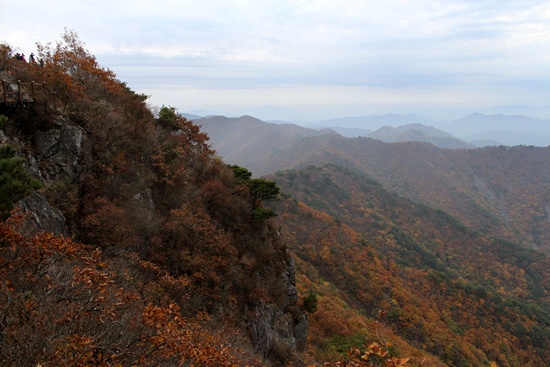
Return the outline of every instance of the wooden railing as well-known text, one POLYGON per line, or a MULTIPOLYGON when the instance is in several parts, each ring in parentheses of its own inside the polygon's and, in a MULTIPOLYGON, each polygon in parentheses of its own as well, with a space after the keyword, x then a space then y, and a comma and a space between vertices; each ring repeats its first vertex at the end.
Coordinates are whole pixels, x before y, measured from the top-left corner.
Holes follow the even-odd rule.
POLYGON ((24 82, 19 81, 15 82, 11 82, 2 80, 2 87, 0 103, 7 104, 18 104, 33 103, 35 100, 35 94, 38 87, 40 87, 46 90, 46 83, 24 82))

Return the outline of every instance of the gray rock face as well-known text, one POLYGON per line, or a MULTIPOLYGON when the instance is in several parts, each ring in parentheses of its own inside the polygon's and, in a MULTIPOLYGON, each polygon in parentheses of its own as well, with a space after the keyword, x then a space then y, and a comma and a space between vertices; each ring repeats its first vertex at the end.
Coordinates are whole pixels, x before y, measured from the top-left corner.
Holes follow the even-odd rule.
POLYGON ((298 315, 290 311, 297 301, 297 294, 295 282, 295 267, 294 260, 291 258, 286 264, 286 271, 281 275, 286 288, 286 312, 279 305, 263 303, 255 307, 250 318, 250 326, 251 338, 258 351, 262 353, 265 357, 269 357, 274 353, 279 353, 288 355, 287 351, 304 351, 307 340, 308 320, 306 314, 302 313, 298 315))
POLYGON ((286 286, 286 293, 289 299, 288 307, 296 301, 297 297, 297 292, 295 278, 296 274, 295 267, 295 261, 291 256, 288 263, 285 263, 286 267, 286 271, 282 275, 283 281, 286 286))
POLYGON ((41 231, 49 232, 54 234, 67 236, 68 232, 65 218, 59 210, 51 206, 40 193, 35 192, 30 195, 22 199, 16 203, 16 207, 20 208, 28 215, 21 229, 22 233, 29 235, 33 235, 41 231))
POLYGON ((268 357, 275 352, 288 350, 293 351, 303 351, 306 346, 308 322, 306 315, 302 314, 296 321, 290 312, 283 312, 280 308, 273 304, 267 304, 263 303, 256 307, 251 318, 250 326, 253 341, 257 349, 266 357, 268 357))
POLYGON ((294 326, 294 330, 296 343, 296 351, 305 351, 307 343, 308 329, 309 324, 308 323, 308 319, 306 314, 304 313, 297 322, 294 326))
MULTIPOLYGON (((85 168, 81 165, 84 155, 85 134, 82 128, 71 125, 60 116, 52 128, 46 131, 37 131, 35 151, 32 153, 28 152, 26 158, 26 166, 30 174, 47 184, 57 180, 71 182, 75 180, 85 168)), ((17 206, 28 212, 28 218, 25 222, 22 230, 27 234, 31 235, 41 231, 68 236, 68 229, 66 220, 60 210, 51 206, 43 195, 36 192, 17 202, 17 206)))
POLYGON ((132 204, 135 212, 139 212, 140 216, 144 221, 149 222, 153 221, 155 216, 156 207, 153 198, 153 194, 151 188, 145 188, 143 193, 139 192, 132 196, 133 200, 132 204))
MULTIPOLYGON (((46 184, 59 180, 70 182, 75 180, 84 169, 81 165, 84 156, 83 151, 85 136, 83 129, 69 124, 60 116, 52 128, 46 131, 36 131, 36 150, 25 149, 24 144, 15 138, 10 139, 1 130, 0 139, 1 144, 10 144, 25 152, 26 170, 32 175, 46 184)), ((16 207, 20 208, 28 215, 20 231, 28 235, 33 235, 38 232, 43 231, 59 235, 68 235, 68 229, 65 217, 60 210, 51 206, 42 194, 35 192, 16 203, 16 207)))
POLYGON ((6 135, 3 130, 0 130, 0 144, 7 144, 9 142, 9 138, 6 135))
POLYGON ((37 160, 43 164, 40 171, 42 178, 49 181, 55 178, 73 179, 81 169, 79 165, 83 157, 84 132, 80 127, 68 125, 59 121, 56 127, 45 132, 39 132, 37 138, 37 160))

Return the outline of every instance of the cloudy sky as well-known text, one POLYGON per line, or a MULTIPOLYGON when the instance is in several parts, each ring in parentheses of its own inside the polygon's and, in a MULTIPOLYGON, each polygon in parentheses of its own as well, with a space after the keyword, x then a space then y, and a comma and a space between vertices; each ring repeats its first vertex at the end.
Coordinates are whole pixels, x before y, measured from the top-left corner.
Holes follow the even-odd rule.
POLYGON ((511 111, 510 107, 494 106, 531 106, 534 113, 550 105, 550 0, 270 0, 94 0, 0 0, 0 39, 26 55, 36 50, 35 44, 59 40, 65 28, 76 31, 102 65, 111 69, 134 90, 148 94, 153 105, 168 105, 178 107, 179 111, 235 116, 249 114, 264 118, 290 118, 315 119, 394 112, 457 117, 476 111, 511 111))

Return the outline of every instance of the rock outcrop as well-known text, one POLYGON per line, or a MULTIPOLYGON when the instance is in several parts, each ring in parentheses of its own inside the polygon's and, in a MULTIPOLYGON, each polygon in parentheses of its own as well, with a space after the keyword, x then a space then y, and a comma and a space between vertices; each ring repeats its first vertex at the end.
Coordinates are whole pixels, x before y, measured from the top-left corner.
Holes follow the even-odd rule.
MULTIPOLYGON (((13 145, 21 151, 25 152, 26 166, 27 171, 34 177, 40 180, 46 187, 57 181, 74 182, 86 168, 81 164, 84 156, 83 149, 85 142, 85 134, 82 128, 72 125, 62 117, 58 117, 51 128, 47 130, 37 130, 34 140, 33 148, 30 148, 17 138, 8 138, 3 132, 0 136, 0 143, 13 145)), ((69 236, 69 231, 66 219, 61 211, 51 205, 41 191, 33 193, 17 202, 16 206, 23 210, 27 215, 26 219, 21 229, 24 234, 31 235, 43 231, 59 235, 69 236)))
POLYGON ((85 167, 80 164, 84 157, 83 150, 85 142, 85 133, 81 127, 69 125, 64 119, 58 118, 53 128, 43 132, 37 131, 36 143, 37 155, 36 159, 41 165, 39 176, 48 182, 57 179, 71 180, 78 176, 85 167))
POLYGON ((67 236, 68 232, 67 224, 64 216, 60 210, 51 206, 41 193, 35 192, 30 195, 20 200, 15 206, 22 209, 27 215, 26 219, 21 230, 25 235, 33 235, 40 231, 44 231, 53 234, 67 236))
POLYGON ((265 357, 269 357, 274 354, 287 355, 289 351, 294 352, 304 351, 307 340, 308 320, 305 313, 298 313, 292 312, 293 307, 297 302, 297 294, 295 280, 295 265, 294 261, 291 257, 289 261, 285 263, 286 267, 285 272, 281 275, 287 299, 286 307, 282 308, 276 304, 262 303, 255 307, 250 316, 250 326, 251 338, 258 351, 262 353, 265 357))

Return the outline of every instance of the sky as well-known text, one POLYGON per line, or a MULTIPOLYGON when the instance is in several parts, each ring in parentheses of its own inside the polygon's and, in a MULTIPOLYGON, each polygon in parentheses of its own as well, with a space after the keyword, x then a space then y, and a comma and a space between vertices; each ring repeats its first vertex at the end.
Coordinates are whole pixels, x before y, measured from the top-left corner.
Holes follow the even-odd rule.
POLYGON ((524 0, 270 0, 94 0, 0 0, 0 40, 27 55, 36 51, 36 44, 60 41, 65 28, 75 31, 101 65, 110 69, 133 90, 150 95, 150 104, 176 106, 180 112, 234 116, 247 114, 266 119, 293 119, 312 120, 386 113, 414 113, 437 118, 457 118, 473 112, 519 112, 536 117, 550 118, 550 0, 524 0))

